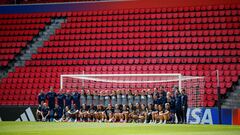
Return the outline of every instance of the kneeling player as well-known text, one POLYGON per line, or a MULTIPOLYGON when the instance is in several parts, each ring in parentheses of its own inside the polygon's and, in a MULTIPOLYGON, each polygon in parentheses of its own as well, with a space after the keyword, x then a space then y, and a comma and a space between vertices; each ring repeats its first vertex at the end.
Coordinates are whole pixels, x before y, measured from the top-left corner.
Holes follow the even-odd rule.
POLYGON ((133 113, 132 118, 134 122, 138 122, 139 120, 140 108, 141 110, 139 103, 136 103, 135 109, 134 109, 133 113))
POLYGON ((38 121, 42 121, 43 116, 42 111, 43 106, 44 102, 45 101, 41 101, 41 102, 38 107, 36 113, 37 122, 38 121))
POLYGON ((124 104, 123 107, 123 109, 122 113, 124 122, 127 123, 128 121, 129 109, 128 111, 127 105, 124 104))
POLYGON ((165 105, 165 110, 163 112, 164 121, 163 124, 165 124, 171 119, 170 114, 170 105, 171 104, 167 103, 165 105))
POLYGON ((64 114, 63 109, 63 108, 57 104, 56 103, 54 110, 54 121, 57 122, 61 121, 62 120, 63 112, 64 114))
POLYGON ((157 118, 156 118, 159 111, 158 110, 158 105, 156 104, 154 104, 154 109, 152 111, 152 115, 151 113, 152 117, 152 121, 153 123, 157 123, 157 118))
POLYGON ((147 123, 150 123, 148 122, 152 123, 152 118, 151 120, 152 116, 152 113, 153 109, 152 108, 152 104, 148 104, 148 106, 146 110, 147 116, 147 123))
POLYGON ((114 114, 114 120, 112 121, 116 122, 120 122, 118 121, 123 122, 123 116, 120 109, 118 104, 115 105, 114 114))
POLYGON ((82 107, 82 109, 80 109, 79 114, 80 121, 86 122, 88 119, 88 111, 86 105, 87 104, 83 104, 82 107))
POLYGON ((95 118, 95 113, 94 115, 95 111, 95 108, 93 104, 91 104, 89 109, 88 112, 88 116, 89 120, 87 121, 93 121, 93 123, 96 119, 95 118))
POLYGON ((130 103, 129 106, 128 110, 129 112, 128 118, 128 122, 133 122, 134 108, 132 103, 130 103))
POLYGON ((70 121, 75 122, 77 122, 78 112, 79 114, 78 106, 75 104, 71 105, 74 106, 67 112, 69 112, 70 120, 70 121))
POLYGON ((113 112, 114 110, 111 104, 108 104, 108 106, 105 111, 106 114, 109 122, 113 122, 114 118, 113 117, 113 112))
POLYGON ((147 115, 146 108, 144 104, 141 104, 141 107, 139 115, 139 122, 144 123, 142 122, 146 123, 147 121, 147 115))
POLYGON ((161 125, 164 119, 164 114, 163 110, 164 112, 162 105, 160 105, 162 104, 158 105, 158 113, 156 115, 156 120, 159 121, 159 122, 161 125))
POLYGON ((70 110, 68 106, 66 106, 63 113, 62 119, 60 121, 66 122, 70 121, 70 112, 69 114, 70 110))

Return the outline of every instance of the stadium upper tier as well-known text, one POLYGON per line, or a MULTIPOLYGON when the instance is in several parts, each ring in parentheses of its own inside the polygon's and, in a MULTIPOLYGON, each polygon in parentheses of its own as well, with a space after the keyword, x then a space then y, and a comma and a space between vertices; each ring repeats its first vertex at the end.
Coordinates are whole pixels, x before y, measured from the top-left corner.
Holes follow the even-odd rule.
POLYGON ((66 18, 66 22, 61 24, 61 28, 56 30, 54 35, 50 36, 49 40, 44 42, 43 47, 38 48, 38 52, 32 55, 30 60, 26 61, 25 66, 21 67, 16 67, 14 72, 10 72, 6 78, 1 79, 0 88, 0 105, 33 105, 37 104, 37 95, 41 89, 48 91, 50 86, 54 86, 55 90, 58 91, 60 83, 60 74, 80 74, 84 71, 86 74, 127 73, 180 73, 184 75, 197 76, 205 76, 205 81, 204 106, 214 106, 217 100, 217 89, 216 70, 219 70, 220 76, 220 80, 221 94, 225 94, 239 78, 240 70, 240 46, 239 42, 240 38, 239 34, 240 30, 240 5, 217 5, 215 6, 207 6, 168 8, 148 8, 122 9, 90 11, 68 12, 40 13, 24 14, 0 15, 0 66, 8 66, 8 62, 15 58, 21 50, 29 44, 33 42, 33 37, 37 37, 39 32, 43 32, 45 25, 50 23, 52 18, 66 18))

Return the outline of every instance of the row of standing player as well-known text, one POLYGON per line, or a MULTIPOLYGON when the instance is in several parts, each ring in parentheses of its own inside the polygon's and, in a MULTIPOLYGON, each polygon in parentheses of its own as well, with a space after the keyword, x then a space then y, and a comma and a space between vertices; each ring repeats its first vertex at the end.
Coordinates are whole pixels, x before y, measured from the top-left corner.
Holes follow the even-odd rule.
MULTIPOLYGON (((41 91, 38 97, 39 104, 43 103, 47 100, 48 101, 49 109, 51 113, 56 115, 57 110, 64 111, 58 113, 63 115, 65 110, 81 110, 85 105, 87 109, 93 108, 97 111, 101 106, 101 110, 105 110, 111 106, 113 109, 117 105, 122 112, 124 105, 129 111, 129 106, 133 106, 135 109, 138 104, 142 107, 149 108, 146 110, 156 110, 156 105, 160 105, 164 110, 167 105, 170 109, 169 111, 172 117, 171 119, 171 123, 175 123, 175 113, 179 123, 186 123, 186 114, 188 105, 187 104, 187 96, 184 89, 180 93, 177 88, 173 88, 174 95, 170 92, 165 92, 164 88, 159 89, 155 88, 153 92, 149 90, 142 90, 142 92, 138 93, 137 92, 133 93, 130 91, 115 91, 110 93, 108 92, 100 92, 96 91, 91 94, 90 91, 86 91, 82 90, 80 95, 77 90, 71 93, 70 92, 64 93, 60 90, 58 94, 55 93, 51 87, 49 92, 45 94, 41 91), (55 99, 57 103, 55 108, 55 99), (60 109, 55 109, 59 107, 60 109)), ((37 112, 41 109, 45 107, 40 107, 37 112)), ((43 104, 38 106, 44 106, 43 104)), ((151 117, 150 120, 151 122, 151 117)))

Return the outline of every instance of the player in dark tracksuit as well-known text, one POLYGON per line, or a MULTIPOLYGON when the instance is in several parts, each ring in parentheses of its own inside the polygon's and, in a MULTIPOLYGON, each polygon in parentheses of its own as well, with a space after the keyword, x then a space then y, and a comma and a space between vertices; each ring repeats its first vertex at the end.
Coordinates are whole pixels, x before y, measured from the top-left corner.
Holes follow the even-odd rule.
POLYGON ((64 96, 66 95, 62 93, 62 91, 61 89, 57 95, 57 101, 58 107, 59 105, 62 109, 66 107, 65 106, 64 101, 66 96, 64 96))
POLYGON ((51 112, 55 107, 55 97, 58 95, 53 91, 53 87, 51 87, 50 90, 46 95, 46 99, 48 99, 48 105, 51 112))
POLYGON ((176 114, 178 121, 178 123, 182 123, 182 118, 181 120, 182 116, 182 106, 181 99, 181 95, 177 89, 175 92, 175 106, 176 114))
MULTIPOLYGON (((61 119, 63 115, 64 112, 62 107, 57 104, 56 103, 54 110, 54 116, 53 117, 51 116, 49 117, 54 118, 54 121, 61 121, 61 119)), ((51 119, 51 121, 52 121, 52 120, 51 119)))
POLYGON ((175 114, 176 110, 175 105, 176 100, 175 102, 175 97, 172 96, 171 92, 167 92, 167 103, 169 103, 170 107, 170 118, 171 122, 170 120, 171 123, 175 123, 175 114))
POLYGON ((160 103, 164 109, 165 106, 166 101, 167 103, 166 98, 164 95, 164 92, 161 92, 159 95, 159 99, 160 103))
POLYGON ((80 111, 80 94, 76 91, 75 91, 72 96, 73 103, 76 105, 78 111, 79 109, 80 111))
POLYGON ((71 107, 72 103, 72 95, 68 92, 67 91, 65 98, 65 104, 69 109, 73 107, 71 107))
POLYGON ((158 106, 160 103, 160 99, 156 96, 158 95, 154 95, 153 98, 153 105, 157 104, 158 106))
POLYGON ((185 93, 185 89, 182 89, 181 94, 181 100, 182 114, 182 123, 186 124, 187 122, 187 118, 186 113, 187 115, 188 102, 187 104, 188 100, 188 97, 185 93))
POLYGON ((46 98, 46 96, 43 91, 44 90, 41 90, 38 96, 38 104, 40 105, 42 101, 45 102, 46 98))

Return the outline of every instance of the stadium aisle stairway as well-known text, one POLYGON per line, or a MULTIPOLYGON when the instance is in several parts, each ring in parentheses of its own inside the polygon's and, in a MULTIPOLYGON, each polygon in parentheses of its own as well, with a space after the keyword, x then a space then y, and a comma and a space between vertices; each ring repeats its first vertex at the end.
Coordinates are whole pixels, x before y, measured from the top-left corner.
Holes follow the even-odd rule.
MULTIPOLYGON (((63 12, 51 13, 58 17, 67 17, 67 22, 61 24, 61 28, 56 30, 54 35, 52 35, 48 41, 44 42, 44 46, 38 49, 38 53, 32 55, 32 59, 27 61, 24 67, 17 67, 15 71, 8 74, 8 77, 1 80, 0 89, 0 100, 2 105, 18 105, 37 104, 31 101, 36 98, 37 93, 43 88, 47 92, 50 86, 54 86, 57 92, 59 88, 59 80, 61 74, 81 74, 83 70, 86 74, 117 73, 180 73, 184 75, 201 76, 205 76, 205 88, 203 106, 213 107, 217 100, 216 83, 216 69, 220 74, 221 94, 225 95, 238 80, 240 72, 240 48, 239 39, 240 25, 239 21, 240 9, 240 5, 217 5, 213 6, 164 8, 121 9, 97 11, 63 12)), ((85 86, 90 90, 100 87, 98 86, 85 86)), ((5 23, 11 21, 2 15, 5 23)), ((38 16, 46 16, 44 12, 38 16)), ((66 87, 69 88, 74 85, 70 85, 66 87)))

